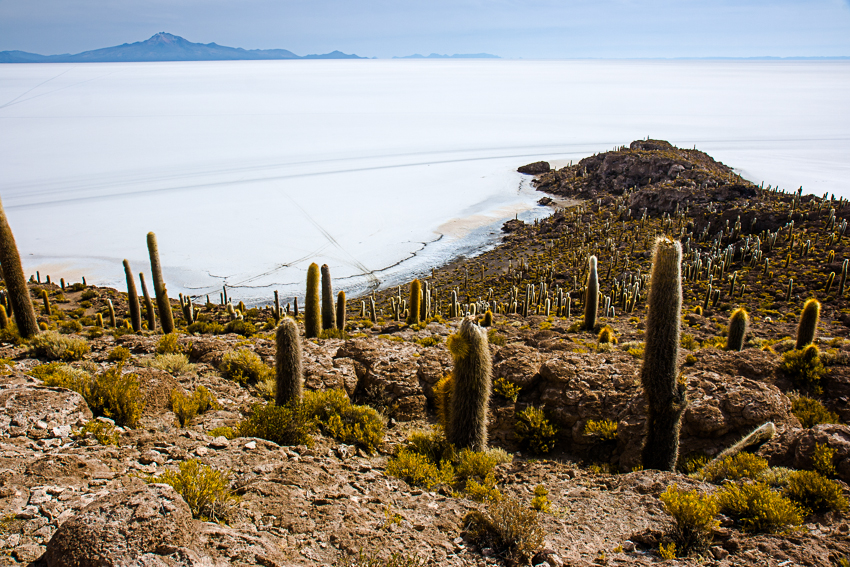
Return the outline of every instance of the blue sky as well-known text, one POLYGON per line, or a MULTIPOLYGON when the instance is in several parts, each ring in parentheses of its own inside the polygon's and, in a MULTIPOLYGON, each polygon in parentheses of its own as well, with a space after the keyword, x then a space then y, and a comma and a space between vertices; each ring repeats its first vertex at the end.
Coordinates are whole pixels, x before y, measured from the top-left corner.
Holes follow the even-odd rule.
POLYGON ((145 39, 163 30, 193 41, 248 48, 286 48, 300 55, 338 50, 365 56, 387 57, 417 53, 491 53, 510 58, 654 57, 850 56, 850 0, 644 0, 427 0, 0 0, 0 50, 17 49, 44 54, 71 53, 145 39))

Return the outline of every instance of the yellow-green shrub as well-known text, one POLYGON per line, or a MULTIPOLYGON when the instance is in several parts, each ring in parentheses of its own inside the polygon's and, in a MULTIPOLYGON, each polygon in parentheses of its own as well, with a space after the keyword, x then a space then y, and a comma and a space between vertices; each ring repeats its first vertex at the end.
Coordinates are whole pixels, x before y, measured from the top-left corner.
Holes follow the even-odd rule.
POLYGON ((745 478, 756 479, 769 467, 768 463, 765 459, 746 452, 742 452, 710 463, 702 469, 702 477, 706 480, 713 483, 719 483, 723 480, 737 480, 745 478))
POLYGON ((206 433, 212 437, 217 437, 222 436, 229 440, 233 439, 237 436, 237 432, 231 427, 225 426, 221 426, 211 430, 206 433))
POLYGON ((712 538, 712 531, 719 523, 714 519, 719 510, 719 503, 716 495, 702 493, 697 490, 680 490, 677 485, 673 483, 660 497, 665 509, 674 519, 675 525, 673 536, 678 550, 681 555, 686 555, 694 551, 704 551, 710 545, 712 538))
POLYGON ((542 410, 533 406, 529 407, 518 413, 515 425, 515 434, 522 446, 528 449, 535 454, 541 454, 549 452, 554 446, 556 441, 557 428, 547 420, 542 410))
POLYGON ((835 482, 814 471, 794 471, 789 476, 784 492, 787 497, 813 512, 842 511, 848 509, 848 503, 842 492, 841 487, 835 482))
POLYGON ((791 379, 795 387, 818 394, 822 393, 821 380, 827 372, 820 359, 819 352, 815 345, 810 345, 800 350, 790 350, 782 355, 782 362, 779 367, 781 371, 791 379))
POLYGON ((774 491, 766 483, 756 482, 742 484, 728 483, 718 492, 718 496, 721 512, 735 520, 745 531, 775 533, 801 525, 804 517, 803 512, 797 504, 780 494, 774 491))
POLYGON ((438 484, 450 484, 454 478, 454 470, 449 462, 444 460, 440 467, 433 463, 426 457, 406 448, 401 448, 395 456, 388 461, 386 470, 387 474, 401 479, 414 486, 421 486, 429 489, 438 484))
POLYGON ((182 348, 178 342, 176 333, 170 333, 162 336, 158 341, 156 351, 159 354, 174 354, 182 352, 182 348))
POLYGON ((30 370, 30 374, 34 377, 43 381, 46 386, 66 388, 77 392, 85 397, 85 393, 91 380, 91 375, 84 370, 72 367, 66 364, 55 362, 51 362, 34 367, 30 370))
POLYGON ((792 405, 792 412, 800 421, 804 428, 810 428, 819 424, 825 424, 838 423, 838 415, 827 410, 819 400, 801 396, 793 400, 792 405))
POLYGON ((160 476, 148 478, 148 482, 153 482, 169 484, 180 494, 189 506, 194 517, 207 521, 216 521, 226 519, 238 498, 230 489, 230 482, 229 473, 217 470, 191 459, 180 463, 178 472, 169 470, 160 476))
POLYGON ((303 404, 295 403, 284 406, 277 406, 269 402, 269 404, 255 404, 252 408, 252 415, 241 423, 238 428, 239 437, 255 437, 265 439, 281 445, 303 445, 312 446, 313 440, 311 435, 316 429, 315 419, 306 410, 303 404))
POLYGON ((191 395, 187 395, 181 390, 176 389, 172 390, 170 399, 172 411, 176 416, 181 427, 185 427, 193 418, 219 406, 214 396, 203 386, 199 386, 191 395))
POLYGON ((429 431, 416 431, 410 434, 407 439, 407 446, 409 450, 424 456, 432 463, 439 463, 445 460, 451 461, 455 459, 455 449, 446 439, 443 430, 438 426, 429 431))
POLYGON ((120 436, 115 426, 109 423, 95 419, 87 422, 78 432, 74 432, 75 436, 84 437, 91 435, 102 445, 119 445, 120 436))
POLYGON ((534 496, 532 499, 530 504, 531 508, 540 512, 546 512, 550 511, 551 503, 548 498, 549 491, 541 483, 534 488, 534 496))
POLYGON ((494 548, 497 552, 506 554, 517 562, 527 562, 543 544, 544 532, 539 523, 537 511, 527 507, 514 498, 491 499, 486 503, 484 511, 472 510, 462 519, 462 525, 472 539, 494 548))
POLYGON ((306 408, 307 413, 315 419, 323 433, 345 443, 358 445, 370 452, 374 451, 383 440, 385 429, 384 420, 377 411, 368 406, 354 405, 343 390, 336 389, 324 391, 309 391, 305 393, 303 403, 306 408))
POLYGON ((30 343, 34 355, 43 357, 49 360, 58 360, 67 361, 82 360, 85 354, 90 353, 90 348, 85 339, 68 335, 63 335, 54 331, 47 331, 39 334, 32 338, 30 343))
POLYGON ((610 420, 588 420, 585 425, 584 430, 584 435, 586 436, 593 437, 600 441, 611 441, 617 438, 618 423, 610 420))
POLYGON ((145 365, 151 367, 159 369, 174 375, 191 374, 195 372, 195 365, 190 363, 187 356, 181 353, 173 353, 171 354, 159 354, 153 360, 149 359, 145 360, 145 365))
POLYGON ((274 375, 274 370, 264 364, 259 355, 249 349, 243 348, 235 351, 229 351, 223 357, 219 369, 223 372, 224 376, 241 384, 249 382, 254 383, 259 383, 265 381, 267 377, 274 375))
POLYGON ((130 350, 126 348, 121 346, 117 346, 110 351, 107 356, 107 360, 111 362, 125 363, 127 361, 131 358, 131 354, 130 350))
POLYGON ((494 393, 506 399, 516 402, 519 393, 522 388, 504 377, 498 377, 493 384, 493 389, 494 393))
POLYGON ((817 472, 826 477, 831 477, 835 475, 834 457, 837 451, 836 449, 832 448, 827 444, 816 443, 812 458, 813 469, 817 472))
POLYGON ((468 449, 463 449, 457 454, 457 458, 454 466, 456 477, 460 480, 464 480, 471 478, 484 479, 493 473, 494 468, 498 463, 495 456, 485 451, 475 451, 468 449))

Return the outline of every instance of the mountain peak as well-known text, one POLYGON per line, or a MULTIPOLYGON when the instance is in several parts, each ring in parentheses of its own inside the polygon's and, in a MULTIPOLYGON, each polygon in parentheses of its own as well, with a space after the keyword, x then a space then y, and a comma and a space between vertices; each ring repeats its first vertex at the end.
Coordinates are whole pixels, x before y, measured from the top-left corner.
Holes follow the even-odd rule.
POLYGON ((144 42, 150 44, 154 43, 163 44, 174 44, 187 41, 183 38, 166 32, 159 32, 144 42))

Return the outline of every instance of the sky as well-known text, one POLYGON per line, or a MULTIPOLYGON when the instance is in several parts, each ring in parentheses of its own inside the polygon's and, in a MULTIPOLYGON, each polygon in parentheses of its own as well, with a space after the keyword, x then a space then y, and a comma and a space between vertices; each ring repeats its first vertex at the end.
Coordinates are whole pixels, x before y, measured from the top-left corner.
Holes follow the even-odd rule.
POLYGON ((348 0, 0 0, 0 50, 20 50, 43 54, 73 53, 143 40, 163 30, 191 41, 251 49, 284 48, 301 55, 338 51, 379 58, 417 54, 489 53, 508 58, 554 59, 577 58, 788 57, 850 56, 850 0, 348 0))

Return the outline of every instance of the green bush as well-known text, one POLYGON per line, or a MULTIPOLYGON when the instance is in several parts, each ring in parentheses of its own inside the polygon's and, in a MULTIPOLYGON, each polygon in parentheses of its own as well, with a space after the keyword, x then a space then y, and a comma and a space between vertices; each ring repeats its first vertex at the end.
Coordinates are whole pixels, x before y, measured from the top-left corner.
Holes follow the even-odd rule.
POLYGON ((91 379, 91 375, 84 370, 72 367, 68 365, 56 362, 53 362, 45 364, 39 365, 30 370, 30 374, 34 377, 44 382, 46 386, 66 388, 77 392, 85 396, 84 392, 87 392, 91 379))
POLYGON ((153 359, 147 359, 143 361, 145 365, 154 368, 165 371, 173 375, 193 374, 195 370, 195 365, 190 363, 187 356, 181 353, 175 353, 173 354, 159 354, 153 359))
POLYGON ((31 343, 32 351, 35 356, 40 356, 52 360, 60 360, 67 361, 82 360, 85 354, 90 353, 90 348, 88 344, 84 339, 67 335, 63 335, 54 331, 47 331, 39 334, 31 339, 31 343))
POLYGON ((230 482, 229 473, 216 470, 191 459, 180 463, 178 472, 169 470, 158 477, 149 477, 148 482, 164 483, 173 487, 176 492, 180 494, 189 506, 194 517, 207 521, 217 521, 226 519, 229 515, 238 498, 230 489, 230 482))
POLYGON ((439 463, 447 460, 452 462, 455 458, 455 449, 446 439, 443 430, 439 427, 435 427, 429 431, 416 431, 410 434, 407 440, 407 448, 411 451, 426 457, 431 463, 439 463))
POLYGON ((170 401, 172 410, 178 420, 181 427, 185 427, 195 417, 208 411, 219 407, 218 402, 205 386, 199 386, 191 395, 186 395, 180 390, 175 389, 171 393, 170 401))
POLYGON ((719 510, 719 503, 716 495, 702 493, 697 490, 681 490, 673 483, 660 497, 665 509, 674 519, 675 525, 673 536, 676 544, 676 548, 681 555, 686 555, 692 552, 701 552, 707 550, 712 540, 712 530, 720 524, 714 519, 719 510))
POLYGON ((492 474, 498 462, 494 455, 486 451, 475 451, 468 449, 463 449, 457 455, 456 462, 454 466, 456 478, 459 480, 465 480, 471 478, 475 478, 479 480, 485 479, 492 474))
POLYGON ((505 345, 507 341, 505 335, 500 333, 495 329, 490 329, 488 332, 488 343, 492 345, 501 346, 505 345))
POLYGON ((139 382, 136 374, 122 374, 123 367, 119 364, 96 375, 90 384, 88 395, 83 394, 95 416, 103 416, 113 419, 118 425, 131 427, 135 428, 144 408, 144 401, 141 395, 139 382))
POLYGON ((215 322, 197 321, 188 325, 187 330, 189 333, 196 334, 214 334, 216 335, 225 333, 225 326, 215 322))
POLYGON ((522 504, 514 498, 490 499, 485 505, 484 512, 475 510, 468 512, 462 521, 463 528, 473 540, 493 548, 499 553, 503 553, 518 563, 525 563, 542 547, 545 534, 539 523, 538 512, 522 504))
POLYGON ((717 484, 724 480, 736 480, 747 478, 755 480, 759 478, 763 472, 767 470, 769 465, 765 459, 746 452, 742 452, 710 463, 702 469, 702 477, 708 481, 717 484))
POLYGON ((98 294, 95 290, 91 289, 87 289, 81 294, 80 298, 81 300, 86 301, 93 299, 99 296, 98 295, 98 294))
POLYGON ((815 471, 826 477, 831 477, 835 475, 834 457, 837 451, 837 450, 824 443, 816 443, 812 458, 812 466, 815 471))
POLYGON ((95 419, 87 422, 80 431, 74 433, 75 436, 82 437, 92 436, 102 445, 113 445, 117 446, 119 443, 120 435, 115 426, 109 423, 95 419))
POLYGON ((719 491, 718 496, 721 512, 733 519, 746 531, 774 533, 802 525, 804 514, 798 505, 782 495, 774 491, 766 483, 756 482, 742 484, 728 483, 719 491))
POLYGON ((60 334, 72 334, 80 332, 83 330, 83 326, 80 322, 76 321, 67 321, 61 323, 58 327, 60 334))
POLYGON ((588 420, 585 425, 584 430, 584 435, 595 438, 600 441, 614 441, 617 437, 618 426, 617 422, 609 420, 588 420))
POLYGON ((125 363, 131 358, 131 354, 130 350, 126 348, 121 346, 117 346, 110 351, 107 355, 107 360, 111 362, 125 363))
POLYGON ((838 423, 838 415, 827 410, 819 400, 801 396, 793 400, 792 405, 792 412, 800 421, 804 428, 810 428, 820 424, 825 424, 838 423))
POLYGON ((183 349, 178 342, 176 333, 170 333, 164 335, 159 339, 156 350, 157 354, 174 354, 181 353, 183 349))
POLYGON ((429 489, 438 484, 450 484, 454 478, 454 470, 449 461, 444 461, 439 465, 433 463, 425 456, 417 453, 407 448, 401 448, 395 456, 388 461, 386 469, 387 474, 401 479, 411 485, 424 487, 429 489))
POLYGON ((238 435, 244 437, 255 437, 265 439, 284 446, 299 445, 312 446, 314 441, 311 435, 316 429, 315 419, 308 412, 303 404, 295 403, 284 406, 277 406, 269 402, 269 404, 255 404, 252 409, 252 415, 238 426, 238 435))
POLYGON ((234 351, 229 351, 223 357, 219 369, 223 372, 224 376, 241 384, 249 383, 259 383, 274 375, 274 370, 264 364, 259 355, 249 349, 244 348, 234 351))
POLYGON ((383 440, 385 429, 384 420, 374 409, 368 406, 354 405, 343 390, 336 389, 324 391, 309 391, 305 393, 303 403, 308 414, 315 418, 322 432, 343 443, 359 445, 369 452, 373 452, 383 440))
POLYGON ((545 417, 544 412, 540 409, 530 405, 528 408, 518 413, 515 425, 515 433, 521 445, 529 450, 534 454, 541 454, 549 452, 554 447, 556 440, 557 428, 551 424, 545 417))
POLYGON ((791 379, 795 387, 818 394, 822 393, 821 380, 828 372, 821 362, 817 346, 810 345, 800 350, 790 350, 782 355, 782 362, 779 367, 782 372, 791 379))
POLYGON ((793 501, 810 510, 817 513, 828 511, 845 511, 848 507, 848 503, 839 484, 813 471, 794 471, 789 476, 787 485, 783 493, 793 501))
POLYGON ((521 387, 515 384, 509 380, 503 377, 499 377, 494 381, 493 388, 494 393, 513 402, 516 402, 520 391, 521 387))
POLYGON ((225 333, 234 333, 245 337, 249 337, 257 333, 256 325, 246 321, 237 319, 226 324, 224 328, 225 333))
POLYGON ((342 339, 344 340, 349 338, 348 333, 340 329, 332 328, 330 329, 324 329, 319 335, 318 339, 342 339))
POLYGON ((384 559, 380 558, 377 551, 373 551, 368 554, 361 548, 356 558, 346 558, 341 561, 334 564, 335 567, 424 567, 425 563, 419 557, 414 554, 393 553, 388 558, 384 559))
POLYGON ((231 427, 225 426, 221 426, 211 430, 206 433, 213 438, 221 436, 229 440, 233 439, 237 436, 237 432, 231 427))

